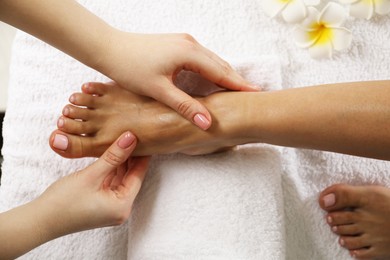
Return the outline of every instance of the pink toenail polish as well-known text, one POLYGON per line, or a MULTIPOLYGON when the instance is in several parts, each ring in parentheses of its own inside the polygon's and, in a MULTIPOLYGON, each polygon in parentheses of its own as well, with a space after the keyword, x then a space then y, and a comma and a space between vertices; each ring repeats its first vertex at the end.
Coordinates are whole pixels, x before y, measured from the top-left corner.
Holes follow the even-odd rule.
POLYGON ((63 118, 59 118, 57 122, 57 126, 58 128, 62 128, 64 126, 65 122, 63 118))
POLYGON ((89 92, 90 88, 90 83, 84 83, 82 87, 86 92, 89 92))
POLYGON ((331 193, 323 197, 324 206, 327 207, 333 206, 335 204, 336 200, 335 194, 333 193, 331 193))
POLYGON ((126 149, 132 145, 135 139, 135 136, 129 132, 128 132, 120 138, 117 143, 120 148, 125 149, 126 149))
POLYGON ((69 116, 70 112, 70 109, 67 107, 66 106, 63 110, 63 112, 62 112, 64 116, 69 116))
POLYGON ((204 115, 200 114, 196 114, 193 119, 196 125, 200 127, 201 129, 206 130, 210 127, 210 122, 204 115))
POLYGON ((55 147, 57 149, 65 151, 68 147, 68 139, 65 135, 57 134, 54 137, 53 143, 53 147, 55 147))

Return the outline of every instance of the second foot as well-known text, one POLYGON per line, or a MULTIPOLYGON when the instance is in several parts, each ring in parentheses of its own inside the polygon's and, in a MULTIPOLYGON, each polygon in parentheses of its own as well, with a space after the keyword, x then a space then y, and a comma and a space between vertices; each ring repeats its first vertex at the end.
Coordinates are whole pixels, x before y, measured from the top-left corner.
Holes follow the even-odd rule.
POLYGON ((340 246, 348 250, 351 256, 357 259, 375 259, 386 260, 390 258, 390 189, 385 187, 369 185, 363 186, 354 186, 341 184, 337 184, 329 187, 322 192, 319 199, 320 207, 327 211, 326 220, 332 231, 339 236, 339 242, 340 246))

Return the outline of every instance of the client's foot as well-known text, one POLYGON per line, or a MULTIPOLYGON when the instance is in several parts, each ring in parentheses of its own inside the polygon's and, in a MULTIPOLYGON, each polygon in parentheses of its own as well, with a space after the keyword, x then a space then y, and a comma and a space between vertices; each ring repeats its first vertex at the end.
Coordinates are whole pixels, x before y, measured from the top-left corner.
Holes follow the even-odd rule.
POLYGON ((218 131, 215 126, 206 132, 195 127, 170 108, 149 98, 140 96, 121 88, 113 83, 106 84, 98 83, 89 83, 82 86, 83 93, 73 93, 69 100, 71 104, 66 105, 63 110, 63 114, 57 122, 58 130, 54 131, 50 138, 50 145, 53 150, 62 156, 67 158, 92 157, 99 157, 121 133, 128 130, 132 131, 138 138, 138 145, 134 155, 146 155, 158 153, 168 153, 181 152, 189 154, 203 154, 217 151, 225 145, 222 140, 226 135, 218 131))
POLYGON ((339 244, 350 252, 351 256, 360 259, 390 259, 390 189, 382 186, 354 186, 339 184, 328 187, 322 192, 319 199, 320 206, 328 212, 326 219, 333 232, 339 236, 339 244))

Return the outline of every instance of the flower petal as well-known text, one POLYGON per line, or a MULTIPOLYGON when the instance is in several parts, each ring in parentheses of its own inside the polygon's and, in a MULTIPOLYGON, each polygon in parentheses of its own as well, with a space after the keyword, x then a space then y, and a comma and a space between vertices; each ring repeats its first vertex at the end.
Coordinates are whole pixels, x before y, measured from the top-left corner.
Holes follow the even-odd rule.
POLYGON ((373 16, 374 10, 374 4, 372 0, 362 0, 355 3, 350 6, 350 14, 355 17, 360 18, 369 19, 373 16))
POLYGON ((351 31, 350 31, 345 28, 332 28, 332 39, 331 39, 333 47, 335 50, 340 51, 347 49, 351 44, 352 40, 352 35, 351 31))
POLYGON ((307 17, 301 22, 300 27, 301 27, 308 31, 313 31, 318 29, 318 22, 319 13, 317 9, 313 7, 309 7, 307 11, 307 17))
MULTIPOLYGON (((306 5, 304 4, 302 0, 291 0, 284 10, 282 11, 282 15, 285 21, 289 23, 297 23, 301 21, 306 17, 307 13, 306 5)), ((265 1, 269 1, 271 0, 267 0, 265 1)))
POLYGON ((278 14, 289 4, 290 0, 263 0, 262 3, 263 10, 264 10, 266 14, 272 18, 276 16, 278 14))
POLYGON ((359 1, 361 0, 339 0, 340 3, 345 4, 351 4, 359 1))
POLYGON ((375 12, 381 15, 385 15, 389 13, 390 13, 390 0, 376 0, 375 3, 375 12))
POLYGON ((337 27, 342 25, 345 21, 347 17, 347 13, 344 7, 340 5, 333 2, 329 2, 324 8, 320 14, 319 21, 325 24, 325 26, 330 27, 337 27))
POLYGON ((311 46, 317 41, 320 36, 320 34, 316 31, 310 31, 306 30, 302 27, 298 26, 293 31, 293 35, 295 42, 299 47, 303 48, 307 48, 311 46))
POLYGON ((330 41, 326 44, 315 44, 309 48, 309 53, 311 57, 316 59, 331 58, 333 53, 332 46, 331 42, 330 41))
POLYGON ((315 6, 319 4, 320 2, 320 0, 305 0, 305 2, 304 0, 305 4, 311 6, 315 6))

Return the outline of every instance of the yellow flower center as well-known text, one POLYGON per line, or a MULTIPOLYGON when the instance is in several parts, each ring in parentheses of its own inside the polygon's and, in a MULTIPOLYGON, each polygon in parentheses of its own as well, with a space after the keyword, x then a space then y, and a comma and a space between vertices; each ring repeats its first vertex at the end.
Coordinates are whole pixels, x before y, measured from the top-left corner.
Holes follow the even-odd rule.
POLYGON ((310 40, 316 42, 313 44, 320 44, 320 45, 329 43, 329 41, 331 41, 333 37, 333 33, 332 28, 328 28, 324 23, 320 23, 315 26, 312 27, 316 29, 309 33, 310 40))

